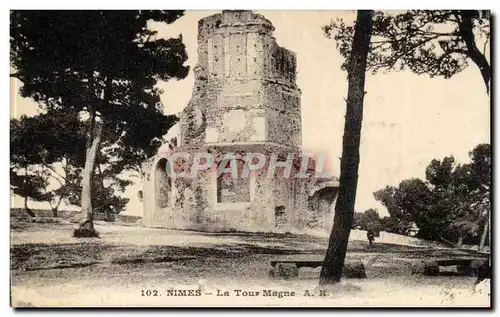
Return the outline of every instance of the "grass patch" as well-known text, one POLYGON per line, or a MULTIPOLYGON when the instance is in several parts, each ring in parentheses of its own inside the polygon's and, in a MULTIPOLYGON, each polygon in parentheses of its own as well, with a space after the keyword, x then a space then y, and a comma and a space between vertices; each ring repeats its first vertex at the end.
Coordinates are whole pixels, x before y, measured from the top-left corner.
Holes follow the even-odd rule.
POLYGON ((106 246, 95 243, 77 243, 75 244, 60 244, 56 245, 50 244, 30 244, 16 245, 11 247, 10 255, 11 261, 11 269, 17 270, 28 271, 53 268, 65 268, 83 266, 103 261, 103 254, 107 254, 114 251, 115 247, 111 246, 106 246))

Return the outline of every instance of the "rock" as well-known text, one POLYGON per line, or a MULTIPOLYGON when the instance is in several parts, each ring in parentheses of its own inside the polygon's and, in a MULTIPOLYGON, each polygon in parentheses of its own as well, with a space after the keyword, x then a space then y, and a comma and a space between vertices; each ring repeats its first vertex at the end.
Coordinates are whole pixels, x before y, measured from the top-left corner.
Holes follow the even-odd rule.
POLYGON ((475 269, 475 271, 477 275, 477 279, 475 283, 476 285, 486 280, 490 280, 491 278, 491 267, 489 261, 484 261, 479 268, 475 269))
POLYGON ((474 275, 474 273, 470 265, 457 265, 457 272, 464 276, 470 276, 474 275))
POLYGON ((356 278, 360 279, 367 278, 366 273, 365 265, 360 261, 356 261, 358 262, 346 262, 344 265, 343 272, 343 276, 347 278, 356 278))
POLYGON ((418 260, 420 261, 416 261, 411 264, 411 274, 414 275, 435 276, 439 275, 440 270, 439 269, 439 264, 435 261, 426 261, 418 260))
POLYGON ((298 277, 298 270, 297 266, 293 263, 277 263, 275 271, 275 275, 286 279, 290 279, 298 277))
POLYGON ((472 260, 470 264, 470 267, 473 272, 477 274, 477 273, 480 268, 489 265, 488 260, 480 259, 474 259, 476 260, 472 260))
POLYGON ((480 259, 476 259, 471 261, 469 265, 457 265, 457 271, 462 274, 464 275, 473 276, 478 276, 481 268, 482 267, 488 266, 488 261, 486 260, 480 259))
POLYGON ((73 237, 78 238, 98 238, 99 236, 98 232, 94 229, 80 228, 78 228, 73 231, 73 237))

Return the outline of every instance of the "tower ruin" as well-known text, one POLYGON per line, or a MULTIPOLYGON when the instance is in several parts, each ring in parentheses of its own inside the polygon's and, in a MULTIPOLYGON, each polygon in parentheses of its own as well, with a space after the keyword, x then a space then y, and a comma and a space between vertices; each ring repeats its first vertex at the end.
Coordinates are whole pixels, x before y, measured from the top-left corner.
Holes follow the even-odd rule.
POLYGON ((296 71, 297 61, 295 53, 278 45, 273 35, 274 28, 269 20, 250 11, 225 11, 200 20, 198 24, 198 63, 194 69, 195 81, 191 100, 180 116, 180 134, 179 147, 157 155, 152 161, 144 186, 144 223, 149 226, 206 230, 221 230, 274 231, 306 227, 309 218, 318 216, 318 206, 327 206, 320 216, 331 218, 330 207, 336 194, 336 180, 317 180, 276 177, 270 178, 261 173, 256 173, 245 179, 241 178, 229 180, 208 173, 193 179, 175 179, 170 176, 165 166, 174 153, 181 151, 205 151, 209 153, 261 153, 269 157, 276 155, 280 161, 288 160, 290 154, 300 156, 302 143, 300 98, 301 92, 296 83, 296 71))

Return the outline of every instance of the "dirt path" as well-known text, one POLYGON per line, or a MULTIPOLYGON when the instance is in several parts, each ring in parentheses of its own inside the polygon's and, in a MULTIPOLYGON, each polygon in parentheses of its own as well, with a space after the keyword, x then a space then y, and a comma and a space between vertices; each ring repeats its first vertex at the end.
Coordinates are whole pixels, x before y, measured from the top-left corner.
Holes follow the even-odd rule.
POLYGON ((236 306, 261 306, 265 304, 288 306, 299 306, 307 303, 314 306, 392 306, 489 305, 489 297, 471 294, 474 277, 453 277, 421 278, 410 275, 402 260, 457 254, 455 250, 423 248, 402 245, 377 243, 375 248, 367 248, 365 241, 351 241, 347 258, 364 260, 375 256, 379 259, 367 270, 368 280, 345 280, 345 284, 329 290, 327 296, 304 296, 305 290, 316 290, 319 269, 301 269, 298 281, 271 280, 268 276, 271 260, 291 258, 315 259, 322 260, 326 239, 302 235, 230 233, 221 234, 103 225, 97 225, 102 238, 82 240, 70 238, 72 226, 68 224, 44 224, 36 226, 30 226, 12 232, 11 264, 12 303, 17 306, 145 306, 213 306, 230 304, 236 306), (203 290, 202 296, 167 296, 168 290, 197 290, 200 286, 203 290), (263 290, 282 292, 295 292, 295 296, 263 296, 263 290), (257 296, 237 296, 237 289, 260 292, 257 296), (158 291, 161 296, 147 296, 141 292, 158 291), (223 294, 227 291, 230 296, 217 296, 217 290, 223 294))

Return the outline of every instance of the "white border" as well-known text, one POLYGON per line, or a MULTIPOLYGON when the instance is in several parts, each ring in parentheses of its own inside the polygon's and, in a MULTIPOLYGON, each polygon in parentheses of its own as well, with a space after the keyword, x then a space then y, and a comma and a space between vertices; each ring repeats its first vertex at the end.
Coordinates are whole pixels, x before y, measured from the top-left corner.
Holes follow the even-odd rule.
MULTIPOLYGON (((432 9, 451 8, 470 9, 477 8, 492 9, 494 13, 498 14, 499 1, 491 1, 479 0, 473 1, 459 0, 447 1, 423 0, 408 2, 391 0, 379 1, 322 1, 318 0, 298 1, 289 0, 284 2, 256 0, 246 2, 230 0, 223 1, 219 0, 203 1, 182 0, 156 1, 147 0, 137 1, 124 1, 103 3, 99 0, 89 0, 79 3, 75 2, 58 0, 59 1, 6 1, 1 3, 5 8, 0 16, 3 27, 1 44, 5 47, 1 49, 3 65, 7 69, 9 29, 9 16, 8 9, 99 9, 135 9, 139 6, 144 9, 154 8, 185 9, 197 10, 204 9, 263 9, 267 10, 276 9, 307 9, 311 10, 326 9, 346 10, 376 7, 376 9, 406 9, 410 7, 414 9, 432 9)), ((8 211, 4 210, 3 232, 4 236, 2 247, 4 258, 1 271, 3 275, 1 297, 3 301, 2 311, 8 315, 14 315, 13 310, 9 308, 9 272, 10 262, 8 257, 10 237, 9 230, 8 211)), ((10 103, 9 96, 10 92, 6 69, 2 78, 3 84, 4 111, 0 112, 3 118, 1 145, 5 148, 9 148, 7 121, 10 113, 6 109, 10 103)), ((6 168, 9 161, 10 154, 5 150, 2 156, 1 183, 0 193, 4 195, 2 200, 8 209, 10 198, 7 193, 9 188, 9 175, 6 168)), ((315 315, 337 315, 357 314, 384 315, 393 311, 382 311, 346 312, 334 311, 314 311, 315 315)), ((109 314, 144 314, 144 311, 105 311, 109 314)), ((200 311, 196 312, 183 312, 188 315, 213 313, 221 314, 217 311, 200 311)), ((432 315, 438 316, 441 312, 418 311, 417 313, 425 316, 432 315)), ((309 311, 294 310, 293 312, 286 312, 290 315, 309 314, 309 311)), ((76 311, 65 311, 57 313, 66 316, 74 315, 76 311)), ((265 315, 272 313, 267 311, 253 311, 254 314, 265 315)), ((494 200, 497 205, 498 184, 494 193, 494 200)), ((36 311, 31 314, 36 315, 54 312, 36 311)), ((78 312, 80 314, 95 314, 96 311, 78 312)), ((495 117, 497 124, 500 118, 497 109, 495 117)), ((498 31, 494 35, 494 40, 498 43, 498 31)), ((498 82, 494 80, 495 92, 498 93, 497 87, 498 82)), ((495 226, 498 227, 499 216, 497 214, 495 226)), ((495 168, 495 177, 499 168, 495 168)), ((499 137, 496 130, 495 139, 499 137)), ((226 313, 237 313, 231 310, 226 313)), ((170 311, 162 311, 162 315, 170 311)), ((177 314, 177 310, 170 313, 177 314)), ((492 244, 496 247, 496 241, 492 244)), ((496 51, 494 58, 497 59, 496 51)), ((498 22, 498 15, 495 20, 498 22)), ((396 314, 401 312, 395 311, 396 314)))
POLYGON ((410 2, 406 2, 390 0, 380 1, 359 0, 349 1, 332 1, 312 0, 304 1, 290 0, 285 2, 256 0, 252 1, 210 0, 212 1, 188 0, 174 0, 164 1, 156 0, 130 1, 110 2, 104 3, 98 0, 88 0, 84 2, 73 2, 58 0, 43 1, 41 6, 39 1, 19 1, 3 2, 9 4, 11 9, 115 9, 160 9, 210 10, 233 9, 274 10, 351 10, 371 8, 381 10, 429 9, 448 9, 452 8, 457 9, 484 9, 493 8, 496 2, 484 0, 473 1, 459 0, 443 0, 439 1, 431 0, 422 0, 410 2))

